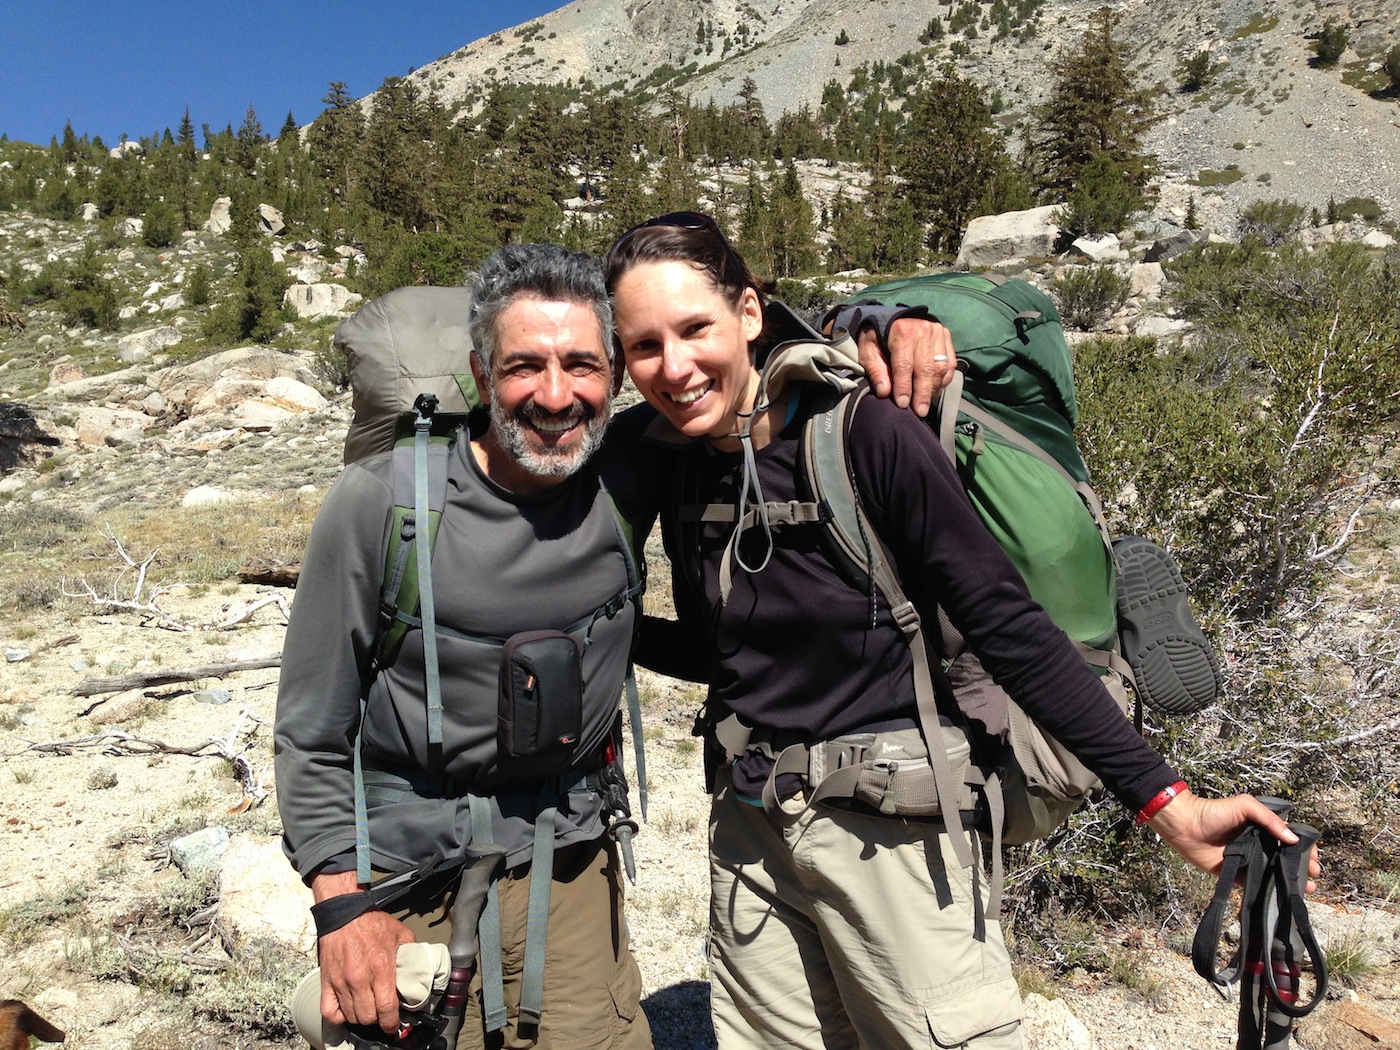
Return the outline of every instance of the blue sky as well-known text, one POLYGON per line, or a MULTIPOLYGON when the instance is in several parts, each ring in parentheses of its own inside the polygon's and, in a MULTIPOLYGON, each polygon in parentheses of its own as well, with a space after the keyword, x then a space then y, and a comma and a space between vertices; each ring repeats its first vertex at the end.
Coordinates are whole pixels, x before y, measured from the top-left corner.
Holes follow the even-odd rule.
POLYGON ((367 95, 389 75, 402 75, 489 33, 520 24, 565 4, 566 0, 338 0, 208 2, 203 0, 0 0, 0 131, 15 139, 46 145, 70 120, 78 135, 101 136, 106 144, 176 128, 187 105, 197 132, 204 122, 216 130, 231 123, 236 130, 251 103, 267 133, 275 135, 290 110, 300 125, 320 114, 329 81, 344 81, 355 98, 367 95))

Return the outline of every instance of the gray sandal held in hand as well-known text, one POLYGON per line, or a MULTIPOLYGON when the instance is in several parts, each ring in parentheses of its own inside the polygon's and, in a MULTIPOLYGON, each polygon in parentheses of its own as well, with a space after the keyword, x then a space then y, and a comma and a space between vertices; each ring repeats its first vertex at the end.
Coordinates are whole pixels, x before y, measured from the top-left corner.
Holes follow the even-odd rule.
POLYGON ((1168 551, 1142 536, 1127 536, 1113 541, 1113 552, 1118 574, 1118 612, 1123 656, 1133 669, 1140 698, 1152 709, 1168 714, 1190 714, 1215 703, 1223 688, 1218 658, 1191 612, 1186 586, 1176 562, 1168 551))

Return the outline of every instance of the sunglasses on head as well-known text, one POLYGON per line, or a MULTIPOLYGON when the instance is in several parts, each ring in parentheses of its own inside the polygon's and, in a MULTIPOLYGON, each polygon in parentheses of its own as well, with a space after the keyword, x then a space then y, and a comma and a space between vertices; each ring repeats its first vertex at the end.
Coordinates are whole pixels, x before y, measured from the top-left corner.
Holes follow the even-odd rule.
POLYGON ((628 229, 614 243, 614 250, 641 230, 657 227, 693 230, 707 230, 713 232, 723 240, 723 235, 714 219, 707 215, 693 211, 678 211, 650 218, 628 229))

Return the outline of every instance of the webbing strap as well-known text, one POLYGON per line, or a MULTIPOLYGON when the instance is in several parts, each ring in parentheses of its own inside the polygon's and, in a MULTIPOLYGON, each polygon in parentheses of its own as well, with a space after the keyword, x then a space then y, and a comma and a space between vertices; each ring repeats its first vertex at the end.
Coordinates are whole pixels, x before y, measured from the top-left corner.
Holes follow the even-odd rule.
POLYGON ((415 514, 416 524, 424 542, 415 542, 424 653, 428 744, 441 746, 442 741, 442 700, 438 658, 435 612, 431 566, 432 552, 427 533, 429 529, 429 482, 428 449, 433 405, 426 404, 422 396, 414 406, 419 410, 414 422, 415 435, 414 440, 415 514))
POLYGON ((362 755, 363 732, 367 709, 367 690, 363 690, 360 702, 360 716, 356 731, 353 749, 353 767, 356 864, 357 883, 362 886, 368 886, 371 880, 370 847, 362 755))
MULTIPOLYGON (((502 934, 497 884, 493 879, 478 924, 479 951, 478 962, 482 979, 482 1008, 485 1030, 490 1033, 504 1028, 508 1018, 504 999, 502 934)), ((468 797, 473 829, 473 844, 477 849, 492 841, 493 833, 489 801, 481 795, 471 794, 468 797)))
MULTIPOLYGON (((885 601, 911 649, 919 726, 927 745, 939 804, 944 813, 957 813, 960 796, 941 737, 939 713, 931 663, 918 612, 903 591, 887 552, 869 525, 851 471, 846 440, 822 440, 822 435, 847 435, 866 388, 860 386, 823 413, 814 413, 805 426, 804 441, 806 464, 814 491, 821 494, 831 513, 831 533, 841 555, 866 572, 885 601), (859 535, 848 532, 853 524, 859 535)), ((957 821, 945 822, 948 837, 960 865, 968 869, 977 863, 973 829, 963 829, 957 821)))
POLYGON ((640 812, 644 821, 647 819, 647 805, 648 795, 644 740, 644 731, 639 694, 633 664, 629 661, 624 682, 635 757, 635 778, 638 794, 640 812))
POLYGON ((519 1017, 522 1025, 539 1025, 542 1012, 547 927, 548 923, 554 855, 556 805, 544 805, 553 789, 551 783, 542 790, 540 801, 542 807, 536 818, 531 867, 519 1017))

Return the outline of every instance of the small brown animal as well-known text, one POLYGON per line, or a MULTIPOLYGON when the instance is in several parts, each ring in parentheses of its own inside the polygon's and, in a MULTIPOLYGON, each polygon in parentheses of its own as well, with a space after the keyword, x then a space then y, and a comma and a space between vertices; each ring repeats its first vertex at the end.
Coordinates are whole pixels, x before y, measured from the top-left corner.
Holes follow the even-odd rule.
POLYGON ((9 999, 0 1001, 0 1050, 29 1050, 31 1035, 45 1042, 60 1043, 66 1039, 66 1033, 42 1018, 21 1001, 9 999))

